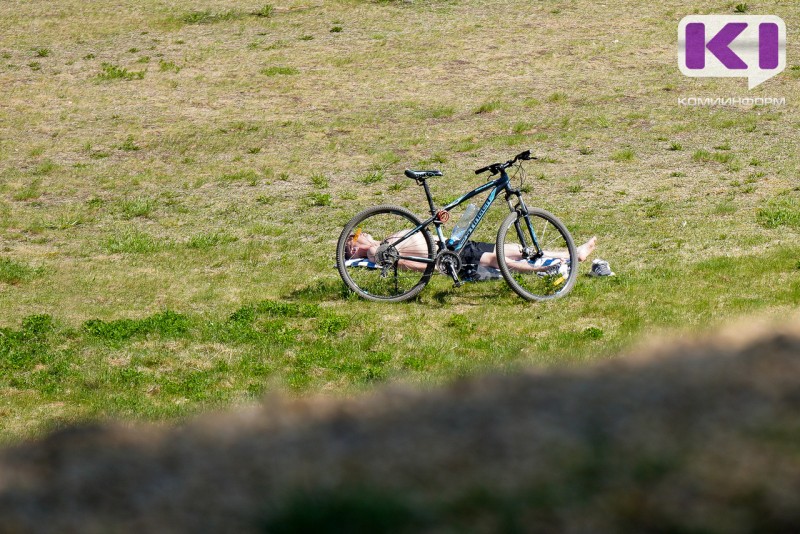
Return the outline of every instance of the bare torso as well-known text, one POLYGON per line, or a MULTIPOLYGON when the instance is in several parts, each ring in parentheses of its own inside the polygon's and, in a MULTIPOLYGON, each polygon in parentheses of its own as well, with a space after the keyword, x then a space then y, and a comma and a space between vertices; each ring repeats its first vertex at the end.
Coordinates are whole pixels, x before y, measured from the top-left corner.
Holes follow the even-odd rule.
MULTIPOLYGON (((428 257, 428 249, 426 241, 421 232, 418 232, 395 246, 401 256, 428 257)), ((416 262, 405 260, 400 260, 399 265, 402 267, 414 270, 425 270, 426 264, 420 262, 416 262)), ((392 243, 403 237, 408 232, 404 230, 392 234, 384 239, 384 242, 392 243)), ((367 253, 367 258, 371 261, 375 261, 375 254, 381 243, 376 243, 370 247, 367 253)))

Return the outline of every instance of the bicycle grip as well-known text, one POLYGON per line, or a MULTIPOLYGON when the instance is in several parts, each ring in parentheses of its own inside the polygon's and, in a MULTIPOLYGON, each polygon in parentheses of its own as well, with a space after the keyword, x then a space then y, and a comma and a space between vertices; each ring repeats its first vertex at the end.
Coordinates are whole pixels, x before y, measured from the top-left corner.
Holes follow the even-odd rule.
POLYGON ((474 171, 476 175, 487 171, 491 169, 491 166, 487 166, 485 167, 484 167, 474 171))

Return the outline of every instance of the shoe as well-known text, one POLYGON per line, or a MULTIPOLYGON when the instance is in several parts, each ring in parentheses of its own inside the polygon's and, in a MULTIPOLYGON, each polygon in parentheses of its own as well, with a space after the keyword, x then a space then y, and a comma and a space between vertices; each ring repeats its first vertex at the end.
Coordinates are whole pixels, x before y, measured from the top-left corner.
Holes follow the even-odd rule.
POLYGON ((543 269, 539 271, 538 270, 536 274, 542 277, 549 276, 554 276, 560 273, 562 267, 565 263, 558 259, 549 259, 545 261, 549 264, 539 267, 543 269))
POLYGON ((601 277, 608 276, 614 276, 615 274, 610 268, 609 264, 607 261, 600 259, 595 259, 592 263, 591 270, 589 274, 591 276, 601 277))

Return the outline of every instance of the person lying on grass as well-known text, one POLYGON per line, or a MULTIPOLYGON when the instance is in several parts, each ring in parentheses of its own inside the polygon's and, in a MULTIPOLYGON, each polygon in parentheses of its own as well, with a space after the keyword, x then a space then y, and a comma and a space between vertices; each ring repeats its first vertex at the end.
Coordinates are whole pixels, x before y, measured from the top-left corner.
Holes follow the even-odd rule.
MULTIPOLYGON (((477 242, 469 240, 461 251, 462 266, 477 265, 499 269, 494 243, 477 242)), ((345 253, 345 259, 365 258, 374 263, 376 250, 382 244, 367 233, 359 233, 358 237, 350 235, 346 244, 345 253)), ((538 272, 550 270, 553 266, 534 265, 523 258, 518 246, 514 245, 505 245, 504 249, 507 266, 512 269, 521 272, 538 272)), ((418 232, 398 245, 398 252, 402 255, 422 257, 427 256, 428 250, 424 237, 418 232)), ((583 261, 595 250, 597 239, 596 235, 577 248, 578 260, 583 261)), ((405 260, 399 260, 399 266, 413 270, 424 271, 426 267, 424 263, 405 260)), ((544 257, 566 260, 570 257, 567 251, 550 251, 544 250, 544 257)), ((384 240, 387 242, 400 239, 406 232, 402 231, 391 235, 384 240)))

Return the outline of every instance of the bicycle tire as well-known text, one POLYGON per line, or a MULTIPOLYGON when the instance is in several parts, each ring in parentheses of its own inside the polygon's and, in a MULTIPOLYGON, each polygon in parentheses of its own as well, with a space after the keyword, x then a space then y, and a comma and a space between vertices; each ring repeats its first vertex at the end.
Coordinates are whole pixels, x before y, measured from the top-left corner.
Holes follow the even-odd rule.
MULTIPOLYGON (((400 302, 413 298, 427 285, 435 269, 434 262, 429 263, 423 271, 402 268, 397 261, 389 265, 386 269, 348 266, 346 262, 346 249, 349 236, 359 229, 379 239, 403 231, 409 231, 421 224, 420 219, 410 211, 403 207, 390 205, 381 205, 366 209, 354 216, 345 226, 337 242, 336 257, 336 265, 341 278, 349 289, 364 299, 379 302, 400 302)), ((424 228, 420 230, 427 247, 427 258, 433 260, 434 256, 434 245, 430 233, 424 228)))
MULTIPOLYGON (((572 237, 564 224, 552 214, 542 209, 529 209, 527 216, 514 212, 508 215, 499 228, 496 243, 496 256, 502 275, 510 287, 522 298, 529 301, 544 301, 559 298, 569 293, 576 282, 579 266, 577 251, 572 237), (555 266, 549 271, 528 271, 524 264, 510 265, 505 253, 500 254, 509 245, 513 264, 515 248, 523 249, 518 233, 518 228, 524 233, 526 244, 530 245, 532 241, 525 218, 529 219, 541 250, 552 252, 551 256, 567 255, 568 262, 562 260, 560 268, 555 266), (557 235, 547 231, 551 228, 557 230, 557 235)), ((526 261, 527 266, 532 265, 526 261)))

